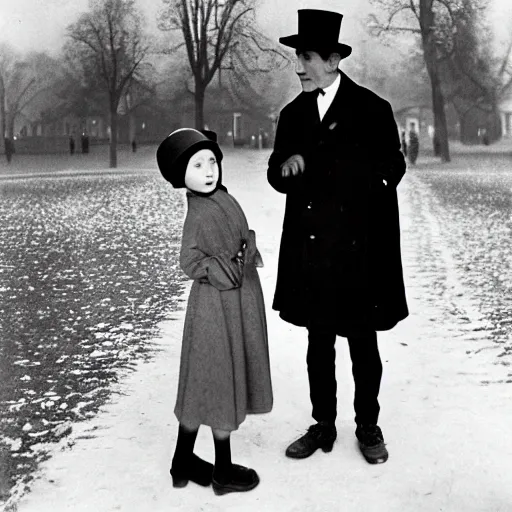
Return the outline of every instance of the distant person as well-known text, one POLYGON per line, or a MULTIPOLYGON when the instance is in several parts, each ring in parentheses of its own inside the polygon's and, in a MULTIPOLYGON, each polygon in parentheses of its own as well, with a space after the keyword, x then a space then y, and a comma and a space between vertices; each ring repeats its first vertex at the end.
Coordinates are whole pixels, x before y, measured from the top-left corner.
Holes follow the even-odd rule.
POLYGON ((418 156, 419 150, 419 140, 414 123, 411 123, 410 126, 409 134, 408 155, 408 159, 411 164, 415 165, 418 156))
POLYGON ((303 91, 280 111, 273 152, 269 159, 267 177, 274 190, 287 195, 273 307, 283 320, 308 330, 307 367, 313 423, 304 435, 288 446, 286 456, 297 459, 309 457, 318 449, 330 453, 336 440, 337 396, 335 343, 338 335, 347 339, 354 380, 355 433, 361 453, 370 464, 384 463, 389 456, 378 421, 380 408, 378 398, 382 374, 382 367, 376 332, 391 329, 408 315, 401 264, 399 216, 396 188, 404 175, 406 168, 397 127, 390 104, 371 91, 357 84, 339 69, 340 61, 351 54, 351 47, 338 41, 342 18, 341 13, 310 9, 298 10, 299 34, 279 38, 282 44, 295 49, 295 68, 303 91), (366 147, 360 135, 368 132, 367 119, 372 119, 371 147, 366 147))
POLYGON ((268 413, 272 408, 273 401, 264 300, 257 269, 262 263, 256 244, 255 232, 249 229, 245 215, 238 203, 222 184, 221 160, 224 156, 210 131, 210 138, 197 130, 185 128, 174 131, 160 144, 156 155, 159 168, 164 178, 176 188, 186 188, 188 209, 184 223, 180 256, 180 266, 187 276, 194 280, 189 295, 183 336, 177 398, 175 412, 179 425, 177 442, 170 471, 174 487, 184 487, 190 480, 204 486, 212 485, 215 494, 249 491, 259 484, 258 474, 252 469, 231 462, 230 432, 237 430, 248 414, 268 413), (193 450, 200 424, 212 428, 215 453, 215 466, 194 455, 193 450))
POLYGON ((70 153, 72 156, 75 152, 75 140, 73 136, 70 136, 69 141, 69 147, 70 153))
POLYGON ((403 156, 407 156, 407 147, 406 134, 405 130, 402 130, 401 135, 401 141, 402 153, 405 155, 403 156))
POLYGON ((132 152, 135 153, 137 150, 137 145, 135 139, 133 139, 131 144, 132 148, 132 152))
POLYGON ((14 154, 15 150, 13 141, 9 138, 5 136, 4 141, 5 152, 7 163, 10 163, 12 159, 12 155, 14 154))
POLYGON ((81 143, 82 153, 86 154, 89 153, 89 137, 85 132, 81 137, 81 143))
POLYGON ((488 133, 486 128, 482 128, 481 131, 481 140, 482 144, 486 145, 486 146, 490 144, 488 133))

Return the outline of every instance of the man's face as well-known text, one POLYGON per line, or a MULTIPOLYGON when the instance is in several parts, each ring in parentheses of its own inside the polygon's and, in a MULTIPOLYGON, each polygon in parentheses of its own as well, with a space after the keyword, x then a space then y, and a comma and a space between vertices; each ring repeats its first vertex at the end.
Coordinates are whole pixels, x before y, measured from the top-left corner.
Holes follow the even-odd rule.
POLYGON ((304 92, 311 92, 319 88, 324 88, 330 85, 333 81, 333 71, 337 66, 333 70, 333 64, 330 59, 325 62, 318 53, 314 51, 307 51, 297 50, 296 55, 296 72, 300 80, 304 92))

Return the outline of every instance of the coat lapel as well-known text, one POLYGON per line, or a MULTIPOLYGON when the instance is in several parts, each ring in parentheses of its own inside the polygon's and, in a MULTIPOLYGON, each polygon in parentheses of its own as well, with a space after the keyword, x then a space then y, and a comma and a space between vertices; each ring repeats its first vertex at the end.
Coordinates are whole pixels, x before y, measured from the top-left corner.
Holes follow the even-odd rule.
POLYGON ((353 100, 354 96, 351 91, 355 84, 345 74, 340 71, 341 80, 338 90, 333 100, 321 122, 322 131, 324 134, 326 130, 330 131, 337 127, 341 124, 345 129, 349 129, 349 120, 353 118, 353 112, 357 107, 353 100), (352 102, 348 100, 352 98, 352 102))
POLYGON ((308 93, 302 93, 302 102, 301 112, 303 132, 303 141, 308 145, 315 145, 315 141, 318 141, 319 132, 321 125, 316 98, 315 96, 308 93))
POLYGON ((314 147, 335 129, 339 134, 339 130, 350 133, 351 128, 356 110, 359 106, 352 99, 357 96, 353 92, 358 86, 348 77, 344 73, 340 71, 341 81, 337 92, 329 108, 321 122, 319 115, 316 97, 308 93, 301 93, 302 97, 302 101, 299 108, 303 133, 302 141, 309 147, 314 147))

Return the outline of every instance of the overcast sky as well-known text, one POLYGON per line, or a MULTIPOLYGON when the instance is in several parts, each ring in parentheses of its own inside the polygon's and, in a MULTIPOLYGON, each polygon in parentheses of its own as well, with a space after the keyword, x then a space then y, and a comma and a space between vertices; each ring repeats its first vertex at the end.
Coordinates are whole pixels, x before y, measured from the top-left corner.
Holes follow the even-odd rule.
MULTIPOLYGON (((54 54, 59 51, 63 43, 66 26, 75 20, 77 16, 88 8, 88 0, 0 0, 0 41, 7 41, 17 49, 23 51, 36 49, 49 51, 54 54)), ((258 12, 258 21, 268 35, 275 38, 297 32, 297 8, 316 8, 339 11, 344 14, 340 40, 353 43, 357 37, 359 20, 367 8, 367 0, 260 0, 260 8, 258 12)), ((497 24, 503 28, 506 20, 505 11, 511 14, 512 0, 491 0, 495 3, 497 24)), ((162 4, 160 0, 136 0, 137 4, 145 11, 149 21, 154 22, 158 10, 162 4)))

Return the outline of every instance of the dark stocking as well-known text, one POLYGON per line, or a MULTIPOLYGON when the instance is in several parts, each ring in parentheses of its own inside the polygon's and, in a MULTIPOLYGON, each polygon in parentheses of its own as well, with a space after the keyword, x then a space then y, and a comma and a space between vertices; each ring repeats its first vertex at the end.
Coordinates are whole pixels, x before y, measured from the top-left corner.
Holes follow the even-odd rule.
POLYGON ((217 482, 222 483, 229 481, 230 475, 232 468, 231 454, 230 441, 230 437, 224 438, 219 438, 214 435, 215 457, 215 461, 213 477, 217 482))
POLYGON ((178 434, 177 442, 175 451, 173 459, 173 465, 177 462, 179 463, 190 460, 191 456, 192 456, 194 447, 198 432, 198 429, 194 430, 188 430, 180 424, 178 434))
POLYGON ((198 432, 198 428, 190 431, 180 424, 177 442, 170 472, 173 479, 173 483, 174 487, 182 487, 186 486, 189 480, 203 486, 207 486, 211 484, 213 466, 193 453, 194 447, 198 432))

